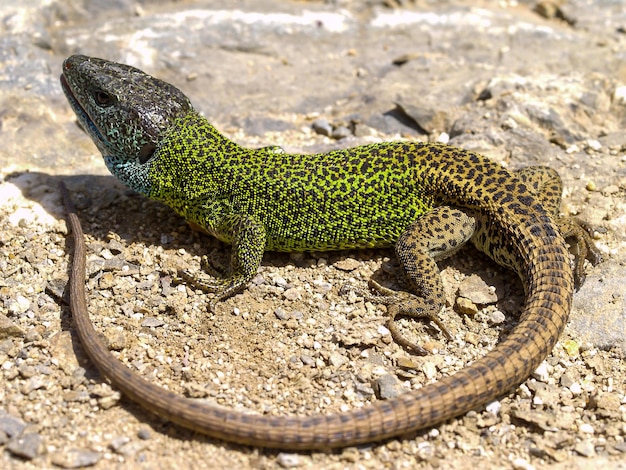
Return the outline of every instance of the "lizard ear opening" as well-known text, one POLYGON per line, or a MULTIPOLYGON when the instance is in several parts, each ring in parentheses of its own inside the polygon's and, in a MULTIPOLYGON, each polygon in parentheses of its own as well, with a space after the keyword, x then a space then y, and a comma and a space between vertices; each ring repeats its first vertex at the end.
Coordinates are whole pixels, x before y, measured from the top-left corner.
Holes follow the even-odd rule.
POLYGON ((155 145, 151 143, 147 143, 141 147, 139 154, 139 161, 141 164, 145 164, 153 155, 156 149, 155 145))

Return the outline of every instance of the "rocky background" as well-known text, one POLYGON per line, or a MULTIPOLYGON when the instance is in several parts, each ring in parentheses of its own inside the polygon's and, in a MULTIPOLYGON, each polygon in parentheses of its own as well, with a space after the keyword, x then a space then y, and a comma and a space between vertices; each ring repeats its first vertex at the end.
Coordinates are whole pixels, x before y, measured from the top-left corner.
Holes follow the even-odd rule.
POLYGON ((619 0, 523 1, 366 1, 188 1, 5 0, 0 2, 0 430, 1 468, 278 468, 465 468, 479 464, 489 468, 624 468, 626 449, 625 344, 626 226, 626 5, 619 0), (391 139, 440 140, 483 153, 513 169, 530 165, 548 165, 558 170, 565 182, 563 212, 590 221, 605 262, 589 269, 586 283, 577 294, 569 327, 551 355, 527 382, 495 402, 449 422, 402 439, 330 453, 295 454, 240 447, 208 439, 163 421, 119 396, 89 363, 76 337, 64 295, 70 250, 57 184, 66 181, 77 203, 88 241, 88 290, 92 318, 119 359, 153 381, 185 395, 255 412, 313 414, 346 409, 412 389, 456 370, 485 353, 515 324, 524 292, 516 278, 469 247, 442 265, 449 306, 441 316, 455 336, 451 343, 427 325, 413 321, 401 322, 405 332, 434 353, 414 358, 390 341, 383 307, 337 293, 346 281, 363 287, 371 276, 401 289, 402 280, 391 250, 294 255, 268 254, 251 288, 220 305, 215 315, 206 313, 208 296, 170 281, 179 266, 197 269, 201 254, 226 258, 229 248, 189 229, 171 210, 133 194, 110 177, 89 138, 79 128, 57 82, 63 57, 77 52, 132 64, 181 88, 208 119, 230 138, 249 146, 279 145, 290 151, 317 151, 391 139))

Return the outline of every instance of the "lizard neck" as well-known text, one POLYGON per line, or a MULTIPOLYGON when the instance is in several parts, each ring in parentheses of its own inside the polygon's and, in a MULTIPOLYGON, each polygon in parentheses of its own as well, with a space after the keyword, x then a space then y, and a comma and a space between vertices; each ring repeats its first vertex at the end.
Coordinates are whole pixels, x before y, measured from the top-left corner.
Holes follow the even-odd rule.
POLYGON ((203 117, 194 111, 175 121, 159 144, 153 157, 149 162, 147 179, 150 183, 148 197, 160 200, 174 208, 179 214, 188 215, 184 208, 192 206, 191 200, 213 200, 221 194, 226 194, 236 175, 236 169, 241 162, 245 162, 247 158, 254 151, 242 147, 221 134, 203 117))
POLYGON ((105 164, 111 173, 123 183, 135 191, 144 195, 148 196, 152 189, 152 184, 149 176, 152 162, 141 163, 137 160, 129 160, 125 158, 121 158, 115 155, 109 154, 104 156, 104 160, 105 164))
POLYGON ((193 111, 174 121, 157 146, 153 155, 148 161, 142 162, 139 158, 133 159, 107 151, 104 157, 105 164, 111 173, 123 183, 141 194, 170 203, 174 193, 179 197, 191 199, 202 185, 199 180, 204 179, 204 186, 207 186, 206 175, 210 175, 209 168, 220 163, 226 153, 244 153, 244 149, 221 134, 203 117, 193 111))

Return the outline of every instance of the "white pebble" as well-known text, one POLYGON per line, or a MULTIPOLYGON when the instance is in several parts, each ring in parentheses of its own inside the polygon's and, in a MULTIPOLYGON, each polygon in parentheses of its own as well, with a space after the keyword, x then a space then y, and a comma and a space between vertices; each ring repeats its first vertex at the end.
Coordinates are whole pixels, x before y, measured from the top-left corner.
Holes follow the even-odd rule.
POLYGON ((493 401, 486 406, 486 411, 494 415, 495 416, 499 415, 500 411, 502 407, 501 402, 497 401, 493 401))
POLYGON ((593 150, 598 151, 602 148, 602 144, 597 140, 593 139, 588 139, 586 142, 587 147, 593 150))
POLYGON ((286 468, 291 468, 296 467, 301 465, 300 457, 298 454, 286 453, 280 453, 277 457, 277 462, 281 467, 286 468))
POLYGON ((281 276, 279 275, 274 275, 276 276, 272 276, 271 281, 272 279, 273 284, 279 287, 286 287, 288 284, 286 280, 281 276))
POLYGON ((619 86, 615 89, 613 97, 614 102, 618 103, 619 104, 626 104, 626 85, 622 85, 624 86, 619 86))
POLYGON ((515 470, 534 470, 535 468, 531 463, 526 460, 522 458, 516 458, 516 459, 512 461, 512 465, 515 470))
POLYGON ((582 393, 582 389, 581 385, 577 382, 574 382, 569 388, 573 395, 577 396, 581 394, 582 393))
POLYGON ((594 434, 595 430, 594 431, 594 427, 587 423, 584 423, 579 426, 579 431, 586 434, 594 434))
POLYGON ((542 382, 546 382, 548 381, 550 376, 548 368, 548 364, 544 361, 539 365, 533 373, 532 376, 536 379, 542 382))
POLYGON ((437 138, 437 142, 445 144, 448 144, 450 139, 450 137, 448 133, 442 132, 437 138))

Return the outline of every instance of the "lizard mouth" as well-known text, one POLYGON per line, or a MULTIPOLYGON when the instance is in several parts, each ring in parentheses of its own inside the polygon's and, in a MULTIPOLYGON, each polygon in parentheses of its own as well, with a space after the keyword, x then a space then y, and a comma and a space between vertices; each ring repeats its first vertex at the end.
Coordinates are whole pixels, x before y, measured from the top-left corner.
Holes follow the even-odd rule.
POLYGON ((70 84, 64 74, 60 74, 60 81, 62 89, 69 103, 76 115, 79 123, 83 130, 89 134, 97 137, 101 141, 103 141, 102 135, 87 112, 80 103, 73 92, 70 84))

